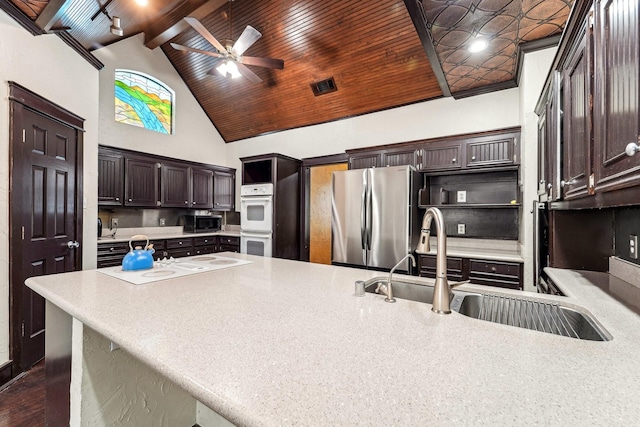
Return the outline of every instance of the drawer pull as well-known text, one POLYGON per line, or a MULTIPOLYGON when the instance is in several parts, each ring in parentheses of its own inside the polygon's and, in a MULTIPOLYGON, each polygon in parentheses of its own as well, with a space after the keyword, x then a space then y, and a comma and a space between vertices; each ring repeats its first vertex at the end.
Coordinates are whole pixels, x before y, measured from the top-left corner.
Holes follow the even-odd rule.
POLYGON ((495 273, 497 271, 496 267, 491 267, 491 272, 495 273))

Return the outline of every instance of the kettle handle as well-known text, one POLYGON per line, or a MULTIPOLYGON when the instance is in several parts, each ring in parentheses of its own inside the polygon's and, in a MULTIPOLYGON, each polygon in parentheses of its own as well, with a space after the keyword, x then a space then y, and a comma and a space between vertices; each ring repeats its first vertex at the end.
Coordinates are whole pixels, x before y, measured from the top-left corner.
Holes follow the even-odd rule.
POLYGON ((146 241, 146 245, 144 246, 144 250, 146 250, 149 244, 149 240, 148 236, 144 235, 135 235, 131 237, 129 241, 130 250, 133 251, 134 249, 132 245, 132 242, 135 240, 141 240, 145 239, 146 241))

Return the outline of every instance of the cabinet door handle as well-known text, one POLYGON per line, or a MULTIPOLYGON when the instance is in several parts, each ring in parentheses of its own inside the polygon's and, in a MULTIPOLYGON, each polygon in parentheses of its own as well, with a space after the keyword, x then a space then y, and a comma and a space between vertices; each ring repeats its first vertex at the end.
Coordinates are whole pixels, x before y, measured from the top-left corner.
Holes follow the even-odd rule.
POLYGON ((115 201, 119 201, 120 200, 118 196, 117 198, 116 196, 115 201))
POLYGON ((456 163, 456 158, 453 158, 452 161, 452 163, 456 163))
POLYGON ((560 186, 564 188, 565 186, 569 186, 573 185, 577 183, 577 181, 578 180, 574 179, 569 181, 561 180, 560 186))
POLYGON ((185 203, 187 205, 188 205, 188 201, 185 200, 184 204, 185 203))
POLYGON ((471 160, 474 161, 476 160, 476 156, 472 156, 471 160))
POLYGON ((193 201, 192 204, 195 205, 196 205, 196 201, 193 201))
POLYGON ((184 243, 180 241, 179 244, 180 245, 182 245, 184 243))
POLYGON ((127 200, 130 202, 132 202, 132 199, 130 198, 127 200))
POLYGON ((495 273, 497 271, 496 267, 491 267, 491 272, 495 273))

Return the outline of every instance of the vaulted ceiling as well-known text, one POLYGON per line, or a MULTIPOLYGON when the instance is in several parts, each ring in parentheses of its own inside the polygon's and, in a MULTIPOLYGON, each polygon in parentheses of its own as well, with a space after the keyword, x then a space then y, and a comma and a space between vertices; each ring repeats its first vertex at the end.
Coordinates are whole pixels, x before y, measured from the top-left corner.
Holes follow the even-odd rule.
POLYGON ((109 31, 113 16, 120 17, 125 37, 144 32, 146 47, 162 49, 224 139, 230 142, 272 132, 316 124, 446 96, 462 97, 515 86, 523 51, 547 46, 557 41, 569 14, 572 0, 381 0, 370 2, 350 0, 163 0, 148 0, 148 5, 142 8, 133 0, 0 0, 0 7, 35 34, 54 32, 99 69, 101 64, 90 52, 121 39, 109 31), (248 24, 263 34, 244 54, 250 56, 284 59, 284 70, 248 66, 263 81, 255 84, 244 78, 232 79, 210 72, 220 61, 211 56, 174 49, 172 43, 216 53, 216 49, 181 18, 196 17, 211 34, 223 44, 225 39, 236 40, 248 24), (312 84, 332 77, 336 90, 317 97, 312 90, 312 84), (478 38, 485 38, 490 44, 485 51, 473 54, 468 51, 469 44, 478 38))

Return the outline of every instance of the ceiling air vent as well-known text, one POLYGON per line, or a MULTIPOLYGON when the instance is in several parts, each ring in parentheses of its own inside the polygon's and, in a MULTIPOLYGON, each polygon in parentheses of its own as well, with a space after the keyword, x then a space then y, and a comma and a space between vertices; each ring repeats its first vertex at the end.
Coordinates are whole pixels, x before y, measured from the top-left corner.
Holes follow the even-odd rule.
POLYGON ((315 82, 310 85, 315 96, 320 96, 331 92, 338 91, 333 77, 329 78, 321 81, 315 82))

